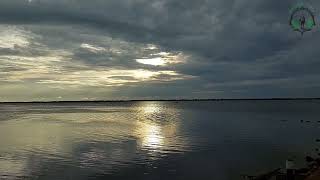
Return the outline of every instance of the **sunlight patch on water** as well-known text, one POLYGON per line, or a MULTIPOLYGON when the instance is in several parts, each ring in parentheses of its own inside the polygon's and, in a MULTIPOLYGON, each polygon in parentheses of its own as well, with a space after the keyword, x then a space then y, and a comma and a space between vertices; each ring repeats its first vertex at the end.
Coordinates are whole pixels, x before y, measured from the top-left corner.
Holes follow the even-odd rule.
POLYGON ((140 131, 141 131, 143 135, 142 140, 142 147, 146 147, 150 149, 155 150, 163 147, 164 145, 164 138, 162 135, 161 129, 159 126, 152 124, 148 124, 150 125, 145 124, 140 131))

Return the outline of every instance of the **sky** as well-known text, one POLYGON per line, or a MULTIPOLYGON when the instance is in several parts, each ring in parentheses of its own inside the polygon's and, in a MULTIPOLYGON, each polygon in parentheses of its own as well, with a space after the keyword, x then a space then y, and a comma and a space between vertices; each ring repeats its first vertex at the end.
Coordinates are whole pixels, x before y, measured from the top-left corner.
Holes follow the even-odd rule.
POLYGON ((316 0, 303 1, 283 0, 133 0, 0 0, 0 101, 46 101, 69 100, 98 100, 212 98, 270 98, 293 97, 320 97, 320 58, 319 44, 320 36, 318 27, 302 36, 298 32, 293 32, 289 25, 290 8, 300 2, 304 2, 313 7, 317 21, 320 8, 320 1, 316 0))

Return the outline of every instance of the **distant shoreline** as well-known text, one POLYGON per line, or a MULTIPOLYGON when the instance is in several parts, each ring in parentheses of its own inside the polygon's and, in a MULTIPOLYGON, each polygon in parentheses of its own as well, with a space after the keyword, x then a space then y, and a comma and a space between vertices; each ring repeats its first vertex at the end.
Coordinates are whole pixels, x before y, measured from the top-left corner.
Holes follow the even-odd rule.
POLYGON ((36 101, 16 102, 0 102, 0 104, 15 104, 22 103, 20 104, 41 103, 96 103, 115 102, 134 102, 153 101, 160 101, 175 102, 179 102, 198 101, 272 101, 287 100, 285 101, 292 100, 320 100, 320 98, 240 98, 238 99, 156 99, 152 100, 150 99, 142 100, 144 99, 126 100, 102 100, 82 101, 36 101))

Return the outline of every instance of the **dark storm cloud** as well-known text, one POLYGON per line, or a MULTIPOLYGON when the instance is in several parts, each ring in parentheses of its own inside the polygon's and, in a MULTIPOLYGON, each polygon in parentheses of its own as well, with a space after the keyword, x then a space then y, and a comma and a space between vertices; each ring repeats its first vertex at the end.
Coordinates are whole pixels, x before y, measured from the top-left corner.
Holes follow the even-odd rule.
POLYGON ((1 2, 0 20, 3 22, 22 23, 43 23, 54 22, 82 24, 87 24, 99 27, 138 41, 149 41, 159 43, 171 48, 182 49, 191 51, 211 57, 223 57, 226 53, 230 51, 240 58, 246 58, 248 55, 251 60, 260 54, 263 55, 274 49, 278 49, 282 47, 287 47, 289 40, 284 39, 281 34, 276 30, 273 32, 266 32, 270 26, 276 26, 276 23, 287 24, 287 11, 291 4, 291 2, 260 1, 253 2, 245 1, 207 1, 203 0, 199 1, 190 0, 186 1, 114 1, 101 1, 97 0, 89 1, 53 1, 37 0, 29 2, 14 0, 1 2), (257 41, 265 42, 265 45, 256 46, 257 41), (255 50, 255 53, 248 53, 249 49, 255 50), (246 44, 242 43, 246 40, 246 44), (278 46, 271 46, 270 44, 278 46))
MULTIPOLYGON (((130 95, 140 97, 145 95, 165 97, 175 96, 184 89, 184 96, 194 96, 194 92, 203 96, 212 97, 212 92, 218 96, 229 97, 250 97, 251 92, 253 97, 274 96, 305 96, 304 89, 312 96, 317 96, 319 91, 318 83, 320 54, 315 47, 320 39, 318 30, 308 33, 302 38, 297 33, 292 32, 288 24, 289 10, 296 2, 290 1, 266 0, 211 0, 138 0, 134 1, 124 0, 54 0, 2 0, 0 4, 0 22, 5 24, 22 25, 32 32, 41 36, 33 38, 51 49, 65 49, 73 53, 67 56, 71 61, 85 63, 87 67, 64 64, 64 68, 73 71, 90 68, 145 69, 154 71, 168 70, 198 78, 162 84, 144 83, 143 91, 139 86, 129 89, 121 87, 115 95, 120 96, 130 95), (152 57, 152 50, 143 50, 146 44, 152 44, 157 45, 160 51, 175 53, 182 52, 189 56, 188 61, 184 63, 171 64, 167 67, 138 64, 134 59, 152 57), (111 50, 115 47, 119 49, 121 53, 111 50)), ((41 51, 34 47, 31 51, 22 48, 8 49, 0 49, 1 54, 46 55, 42 47, 41 51)), ((316 9, 320 9, 320 3, 314 0, 309 2, 316 9)), ((117 79, 132 80, 132 77, 117 75, 117 79)), ((169 74, 160 74, 159 78, 166 79, 169 74)))

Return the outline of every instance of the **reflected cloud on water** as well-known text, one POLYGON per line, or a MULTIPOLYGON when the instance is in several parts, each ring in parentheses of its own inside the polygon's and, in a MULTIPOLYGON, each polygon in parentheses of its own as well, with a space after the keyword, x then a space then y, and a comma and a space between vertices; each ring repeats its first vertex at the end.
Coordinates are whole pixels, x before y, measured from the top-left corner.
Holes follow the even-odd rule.
POLYGON ((314 142, 319 131, 319 110, 319 103, 308 101, 299 103, 254 101, 218 101, 216 102, 139 102, 97 103, 84 103, 13 105, 0 105, 0 179, 58 179, 75 179, 79 180, 94 179, 215 179, 223 180, 237 179, 241 173, 255 174, 255 170, 278 168, 287 158, 289 148, 293 156, 304 158, 306 152, 313 152, 316 141, 314 142), (301 119, 310 121, 310 123, 301 123, 301 119), (289 120, 283 123, 282 119, 289 120))
MULTIPOLYGON (((180 138, 179 133, 179 112, 176 108, 160 102, 141 102, 132 104, 126 108, 120 107, 107 107, 99 106, 100 112, 78 112, 74 113, 70 112, 70 108, 65 107, 68 113, 49 113, 44 110, 39 112, 39 107, 33 107, 16 116, 14 120, 6 121, 0 121, 0 139, 1 143, 0 152, 0 177, 28 176, 35 173, 42 174, 41 169, 53 163, 53 166, 67 166, 83 168, 96 173, 107 173, 132 164, 142 164, 148 161, 154 161, 172 153, 184 153, 187 149, 187 142, 186 138, 180 138), (37 109, 37 113, 32 112, 32 108, 37 109)), ((90 109, 94 107, 86 107, 90 109)))

